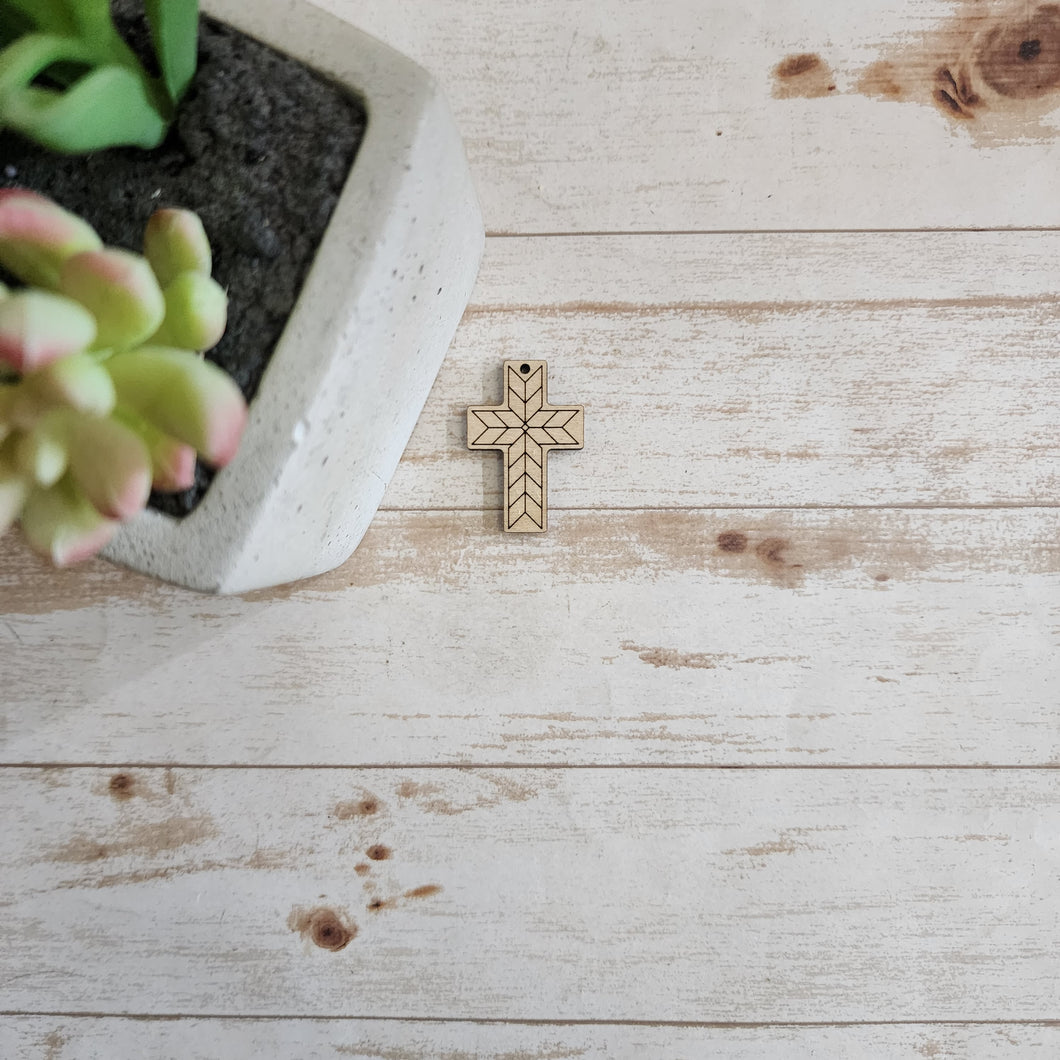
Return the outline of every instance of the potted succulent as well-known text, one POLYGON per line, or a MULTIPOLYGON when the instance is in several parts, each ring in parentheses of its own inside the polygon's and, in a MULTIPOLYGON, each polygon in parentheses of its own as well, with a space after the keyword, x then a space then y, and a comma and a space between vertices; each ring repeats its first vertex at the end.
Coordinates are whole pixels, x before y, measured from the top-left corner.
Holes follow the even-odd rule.
MULTIPOLYGON (((408 60, 301 0, 206 1, 198 41, 199 73, 189 75, 189 27, 198 23, 190 0, 45 0, 0 0, 0 124, 20 134, 0 132, 0 186, 27 187, 81 213, 107 242, 130 247, 157 208, 187 207, 201 216, 214 248, 214 275, 229 296, 229 330, 209 356, 233 375, 250 401, 241 450, 210 483, 201 470, 192 501, 145 513, 122 526, 104 554, 170 580, 211 591, 243 591, 321 572, 343 561, 355 547, 378 506, 470 295, 483 243, 482 226, 461 143, 445 104, 432 80, 408 60), (114 83, 133 84, 119 139, 97 116, 114 83), (200 188, 186 181, 200 159, 226 153, 236 160, 200 188), (302 63, 339 95, 337 103, 311 104, 302 63), (258 98, 244 84, 260 67, 276 96, 258 98), (353 127, 353 144, 338 161, 324 149, 344 136, 340 127, 353 127), (287 138, 305 173, 273 164, 287 138), (31 62, 27 36, 62 36, 49 54, 39 39, 31 62), (314 132, 284 132, 283 120, 302 131, 314 118, 332 123, 314 132), (256 377, 243 367, 247 347, 262 361, 256 377), (302 230, 321 221, 320 242, 307 240, 302 230), (96 151, 86 156, 44 155, 43 150, 96 151), (218 204, 226 185, 235 187, 235 202, 218 204), (290 288, 293 304, 284 309, 277 288, 290 288), (288 261, 309 246, 301 272, 288 261), (69 119, 78 107, 91 112, 93 121, 69 119), (62 142, 64 123, 82 142, 62 142), (38 18, 46 10, 55 19, 43 28, 38 18), (294 236, 282 229, 290 211, 294 236)), ((161 216, 188 229, 191 215, 184 209, 161 216)), ((154 334, 139 341, 174 349, 154 334)), ((217 465, 230 454, 204 452, 217 465)), ((185 460, 190 440, 176 439, 185 460)), ((118 411, 129 420, 119 386, 118 411)), ((83 352, 99 354, 98 337, 83 352)), ((225 423, 239 419, 227 404, 225 423)))
POLYGON ((246 404, 237 386, 222 370, 198 356, 217 342, 225 328, 227 296, 210 276, 211 252, 198 217, 185 211, 161 210, 153 216, 143 239, 146 257, 104 246, 90 226, 33 192, 0 191, 0 263, 25 285, 12 292, 0 287, 0 533, 18 517, 31 544, 61 566, 93 554, 110 541, 121 522, 137 516, 147 503, 150 487, 173 492, 193 485, 196 453, 218 468, 234 457, 246 422, 246 404))

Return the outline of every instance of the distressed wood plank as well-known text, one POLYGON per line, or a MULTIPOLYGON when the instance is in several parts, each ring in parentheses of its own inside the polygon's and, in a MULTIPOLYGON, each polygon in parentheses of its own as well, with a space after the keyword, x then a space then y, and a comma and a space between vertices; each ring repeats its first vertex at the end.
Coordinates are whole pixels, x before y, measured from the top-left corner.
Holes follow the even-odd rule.
POLYGON ((532 1020, 820 1022, 1055 1019, 1057 1012, 1060 795, 1055 771, 829 770, 134 770, 0 770, 6 944, 0 954, 0 1007, 8 1012, 381 1016, 532 1020))
POLYGON ((50 572, 13 539, 0 544, 4 694, 0 743, 5 762, 156 762, 319 764, 467 763, 930 764, 1051 764, 1060 761, 1057 686, 1060 664, 1060 509, 970 511, 554 512, 550 533, 513 539, 482 513, 382 513, 355 556, 336 572, 283 590, 217 600, 158 584, 98 561, 66 572, 50 572))
POLYGON ((438 76, 452 101, 479 185, 489 229, 507 232, 831 228, 894 228, 1058 225, 1060 218, 1054 175, 1060 166, 1054 70, 1039 69, 1060 44, 1056 25, 1034 14, 1048 4, 1018 0, 954 3, 944 0, 864 0, 858 4, 715 0, 708 6, 680 0, 629 0, 573 5, 563 0, 416 0, 397 6, 386 0, 316 0, 322 6, 408 53, 438 76), (948 69, 982 100, 979 106, 955 108, 938 102, 939 71, 948 69), (812 54, 820 63, 803 76, 775 77, 786 58, 812 54), (1013 32, 1043 41, 1043 63, 1021 62, 1013 32), (994 18, 1004 33, 1001 52, 979 45, 994 18), (1000 74, 1016 78, 1005 95, 984 82, 1000 74), (1019 99, 1022 87, 1045 83, 1041 99, 1019 99))
POLYGON ((535 1026, 480 1023, 357 1022, 340 1020, 162 1019, 11 1017, 0 1020, 0 1050, 7 1060, 56 1060, 215 1060, 219 1056, 245 1060, 255 1057, 295 1057, 302 1060, 521 1060, 687 1060, 691 1055, 719 1060, 821 1060, 826 1057, 883 1056, 897 1060, 1015 1060, 1037 1050, 1048 1056, 1060 1051, 1060 1029, 1054 1026, 1014 1024, 988 1026, 911 1025, 820 1027, 754 1027, 535 1026))
POLYGON ((1060 497, 1060 412, 1049 396, 1060 390, 1060 233, 893 234, 623 237, 490 240, 476 294, 384 502, 388 508, 501 508, 500 470, 465 450, 466 407, 499 400, 498 370, 503 358, 548 359, 553 392, 586 404, 586 448, 559 461, 550 480, 551 509, 609 507, 1053 503, 1060 497))

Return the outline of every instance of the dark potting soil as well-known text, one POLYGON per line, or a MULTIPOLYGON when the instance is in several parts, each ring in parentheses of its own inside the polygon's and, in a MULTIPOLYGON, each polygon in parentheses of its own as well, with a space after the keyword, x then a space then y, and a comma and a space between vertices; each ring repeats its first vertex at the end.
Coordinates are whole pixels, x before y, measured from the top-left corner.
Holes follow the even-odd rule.
MULTIPOLYGON (((50 154, 14 135, 0 133, 0 187, 24 186, 49 196, 93 225, 106 244, 140 250, 145 223, 156 208, 177 206, 193 210, 201 216, 214 251, 214 276, 229 293, 229 322, 223 339, 207 356, 234 377, 249 401, 254 395, 320 243, 365 131, 366 115, 362 102, 311 69, 212 19, 201 20, 198 72, 164 145, 150 152, 122 148, 74 158, 50 154)), ((151 506, 175 516, 187 515, 201 499, 213 474, 200 464, 194 489, 178 494, 152 494, 151 506)), ((115 0, 116 21, 133 47, 142 52, 146 35, 142 21, 128 14, 128 0, 115 0)))

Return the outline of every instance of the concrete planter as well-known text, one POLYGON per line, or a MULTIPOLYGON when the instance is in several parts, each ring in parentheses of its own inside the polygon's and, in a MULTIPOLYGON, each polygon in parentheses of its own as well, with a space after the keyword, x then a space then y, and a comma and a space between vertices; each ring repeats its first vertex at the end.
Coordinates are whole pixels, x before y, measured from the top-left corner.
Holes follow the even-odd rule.
POLYGON ((460 137, 438 88, 424 71, 387 47, 301 0, 204 0, 203 10, 240 30, 319 69, 361 95, 368 113, 367 131, 305 285, 251 405, 249 423, 238 458, 219 473, 196 510, 180 521, 150 509, 122 530, 104 554, 117 562, 191 588, 220 593, 246 592, 317 574, 343 563, 365 533, 410 436, 472 290, 484 242, 483 227, 460 137))

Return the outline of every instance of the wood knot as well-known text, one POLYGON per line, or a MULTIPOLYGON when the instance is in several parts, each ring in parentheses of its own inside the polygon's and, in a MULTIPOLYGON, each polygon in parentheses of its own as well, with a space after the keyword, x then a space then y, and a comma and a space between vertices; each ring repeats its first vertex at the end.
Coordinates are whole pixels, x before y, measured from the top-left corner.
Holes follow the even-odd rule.
POLYGON ((777 77, 785 80, 800 76, 820 68, 823 60, 816 54, 810 53, 802 53, 789 56, 779 63, 774 73, 777 77))
POLYGON ((1001 95, 1019 99, 1037 99, 1060 86, 1060 4, 1040 4, 1028 14, 997 24, 985 32, 977 48, 977 65, 984 82, 1001 95))
POLYGON ((355 924, 342 917, 334 910, 322 906, 308 911, 300 909, 294 910, 288 920, 289 927, 307 937, 320 948, 335 952, 343 949, 356 937, 358 929, 355 924))
POLYGON ((127 773, 122 772, 113 775, 110 779, 108 786, 108 790, 113 797, 119 800, 126 800, 132 798, 134 794, 135 780, 133 776, 127 773))
POLYGON ((722 551, 728 553, 738 554, 746 551, 748 544, 748 539, 746 534, 736 531, 726 531, 721 533, 717 537, 717 547, 722 551))
POLYGON ((784 553, 789 546, 789 542, 785 539, 774 537, 769 537, 760 542, 755 551, 758 558, 766 565, 784 567, 786 563, 784 553))
POLYGON ((831 70, 818 54, 811 53, 800 53, 786 57, 773 68, 773 97, 782 99, 823 97, 836 90, 831 70))
POLYGON ((380 810, 380 802, 373 796, 368 796, 363 799, 339 803, 334 807, 333 815, 340 820, 347 820, 355 818, 375 815, 380 810))
POLYGON ((431 897, 441 893, 443 889, 441 885, 435 884, 426 884, 409 890, 405 892, 404 897, 408 899, 419 899, 431 897))
POLYGON ((960 67, 953 69, 947 66, 936 71, 934 97, 936 102, 955 118, 974 118, 973 110, 981 101, 979 95, 973 90, 966 70, 960 67))

